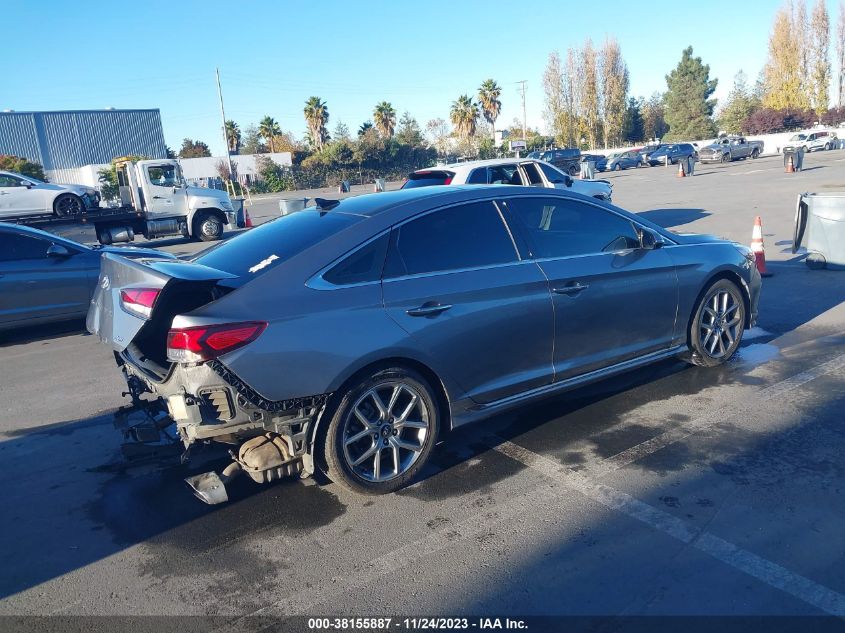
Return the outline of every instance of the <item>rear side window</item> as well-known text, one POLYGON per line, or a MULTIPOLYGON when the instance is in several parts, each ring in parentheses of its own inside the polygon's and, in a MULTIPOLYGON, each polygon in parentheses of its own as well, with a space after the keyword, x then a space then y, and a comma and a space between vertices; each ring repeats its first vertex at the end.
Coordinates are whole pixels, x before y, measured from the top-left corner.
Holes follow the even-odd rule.
POLYGON ((8 233, 0 233, 0 261, 33 260, 45 259, 50 243, 44 240, 33 237, 8 233))
POLYGON ((428 186, 443 185, 447 185, 451 183, 454 173, 450 171, 438 170, 431 170, 433 171, 417 172, 409 174, 408 180, 404 184, 402 188, 405 189, 428 186))
POLYGON ((487 167, 483 168, 479 168, 472 171, 467 179, 467 184, 487 184, 487 167))
POLYGON ((513 198, 506 201, 509 211, 527 235, 536 258, 551 258, 584 255, 638 248, 640 244, 638 235, 631 222, 608 211, 576 201, 557 198, 513 198))
POLYGON ((389 234, 385 234, 360 248, 349 255, 323 275, 324 280, 335 285, 349 285, 376 281, 380 280, 387 250, 389 234))
POLYGON ((395 228, 384 274, 385 278, 442 271, 480 267, 511 262, 518 260, 514 245, 498 211, 491 202, 479 202, 436 211, 395 228))
POLYGON ((363 216, 334 212, 321 212, 314 210, 306 210, 281 217, 240 234, 211 248, 191 261, 248 279, 260 275, 332 235, 362 220, 363 216))

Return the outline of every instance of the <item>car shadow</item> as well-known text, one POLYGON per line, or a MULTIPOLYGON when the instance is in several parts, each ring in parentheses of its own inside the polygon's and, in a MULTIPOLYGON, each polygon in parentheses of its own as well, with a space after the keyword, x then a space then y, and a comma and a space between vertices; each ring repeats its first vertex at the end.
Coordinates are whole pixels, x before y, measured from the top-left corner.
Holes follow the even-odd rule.
POLYGON ((0 348, 42 340, 53 339, 59 337, 77 335, 88 335, 85 326, 85 317, 60 322, 31 326, 27 326, 5 331, 0 331, 0 348))

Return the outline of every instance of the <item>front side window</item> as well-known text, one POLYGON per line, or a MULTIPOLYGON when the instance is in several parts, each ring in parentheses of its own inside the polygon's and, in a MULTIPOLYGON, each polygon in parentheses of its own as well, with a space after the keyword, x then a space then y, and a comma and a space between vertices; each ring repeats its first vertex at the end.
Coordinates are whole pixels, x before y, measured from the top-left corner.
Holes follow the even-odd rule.
POLYGON ((489 184, 499 184, 524 185, 517 164, 507 164, 489 167, 489 184))
POLYGON ((442 271, 468 269, 518 261, 514 245, 498 211, 492 202, 479 202, 448 208, 428 214, 397 227, 389 251, 384 274, 386 278, 442 271))
POLYGON ((536 164, 532 163, 525 163, 522 165, 527 176, 530 186, 544 186, 544 182, 541 174, 536 164))
POLYGON ((25 185, 21 179, 8 175, 0 175, 0 187, 19 187, 25 185))
POLYGON ((176 165, 169 164, 167 165, 154 165, 147 167, 147 171, 150 182, 154 185, 169 187, 179 187, 182 183, 181 175, 176 165))
POLYGON ((47 241, 29 236, 10 233, 0 233, 0 261, 34 260, 45 259, 47 251, 50 245, 47 241))
POLYGON ((510 213, 527 235, 536 258, 550 258, 574 256, 620 251, 640 247, 639 236, 630 221, 611 212, 577 201, 555 198, 513 198, 506 201, 510 213))
POLYGON ((542 170, 549 182, 556 184, 560 183, 561 184, 565 183, 567 177, 561 172, 552 166, 546 163, 541 162, 537 164, 541 170, 542 170))

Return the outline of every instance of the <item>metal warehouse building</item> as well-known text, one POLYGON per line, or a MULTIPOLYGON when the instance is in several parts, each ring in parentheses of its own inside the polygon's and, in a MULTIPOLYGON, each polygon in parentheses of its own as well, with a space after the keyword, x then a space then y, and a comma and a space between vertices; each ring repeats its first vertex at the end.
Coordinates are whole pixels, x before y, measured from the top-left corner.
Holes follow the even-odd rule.
POLYGON ((61 183, 79 182, 84 180, 85 166, 106 164, 116 157, 130 154, 143 155, 153 158, 165 158, 166 151, 159 109, 129 110, 108 109, 41 112, 0 112, 0 154, 16 155, 41 164, 50 180, 61 183))

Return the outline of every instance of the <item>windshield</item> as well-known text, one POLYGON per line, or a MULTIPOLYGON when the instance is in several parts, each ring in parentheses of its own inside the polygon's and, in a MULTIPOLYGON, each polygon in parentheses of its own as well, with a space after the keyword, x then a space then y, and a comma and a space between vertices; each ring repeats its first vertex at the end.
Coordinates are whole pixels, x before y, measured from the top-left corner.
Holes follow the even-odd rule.
POLYGON ((806 135, 802 134, 796 134, 790 138, 790 141, 802 141, 807 139, 806 135))

